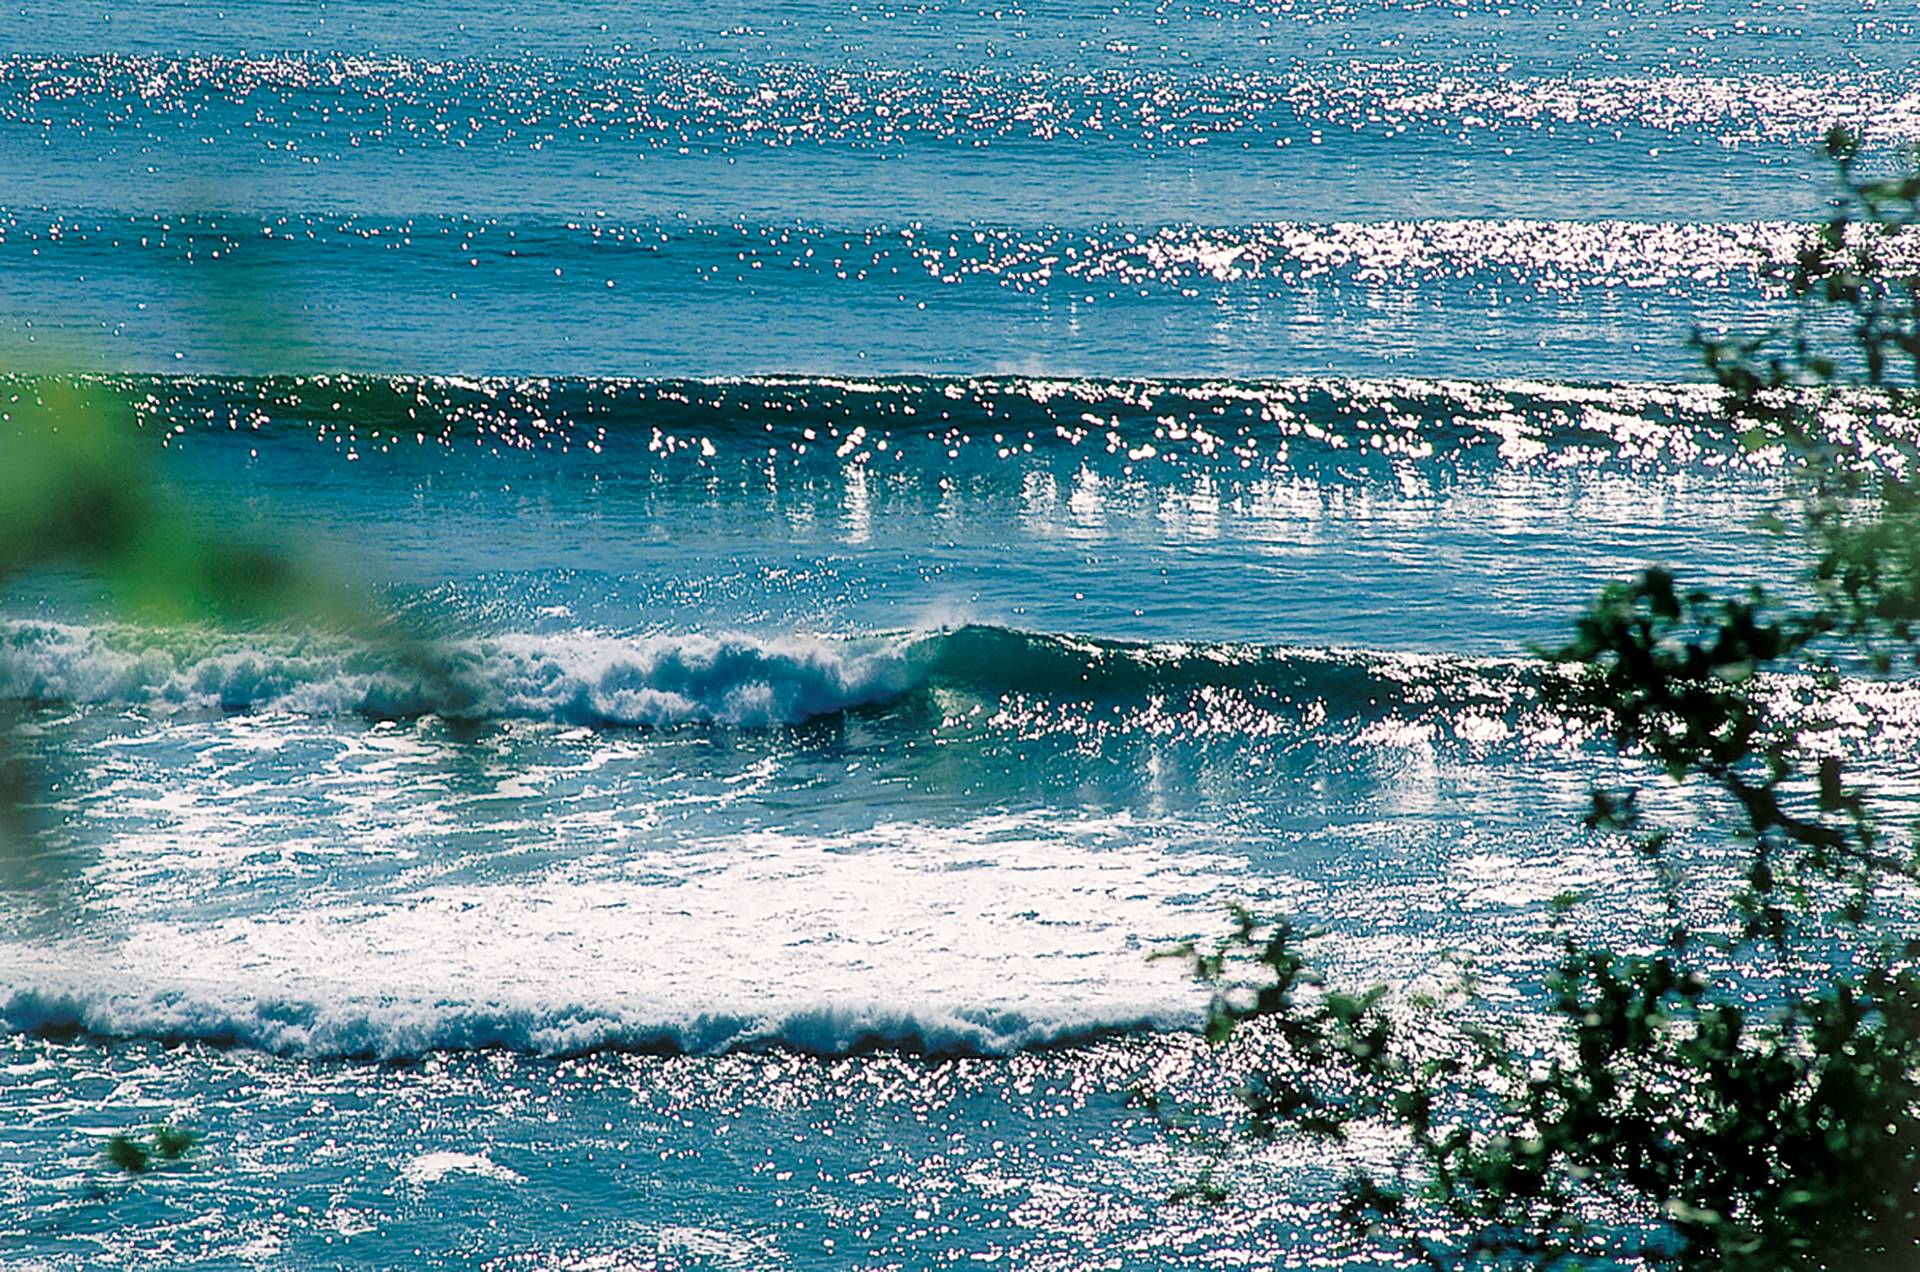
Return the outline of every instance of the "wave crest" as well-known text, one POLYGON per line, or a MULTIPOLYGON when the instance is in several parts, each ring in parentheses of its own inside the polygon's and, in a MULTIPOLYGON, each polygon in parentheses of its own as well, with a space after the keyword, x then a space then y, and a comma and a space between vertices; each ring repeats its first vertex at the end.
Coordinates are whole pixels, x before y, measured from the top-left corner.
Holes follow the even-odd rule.
POLYGON ((590 633, 505 636, 444 646, 444 679, 458 688, 458 706, 448 706, 443 689, 381 649, 315 637, 247 638, 196 631, 158 633, 43 622, 0 626, 0 697, 35 702, 172 710, 277 711, 302 714, 403 718, 439 712, 465 718, 535 718, 580 724, 667 727, 695 722, 768 728, 898 699, 918 683, 913 641, 895 638, 840 640, 822 637, 761 638, 736 634, 620 638, 590 633))
POLYGON ((853 637, 698 634, 622 637, 582 631, 507 635, 443 645, 424 669, 379 648, 329 638, 96 628, 44 622, 0 624, 0 699, 163 712, 218 711, 405 719, 435 715, 459 721, 526 719, 596 727, 670 728, 690 724, 766 730, 867 708, 889 708, 924 692, 1005 704, 1041 701, 1203 705, 1231 699, 1278 721, 1371 720, 1401 710, 1506 714, 1530 701, 1539 669, 1515 660, 1233 644, 1140 643, 1028 632, 988 625, 853 637))
POLYGON ((15 1031, 237 1046, 307 1058, 408 1059, 442 1051, 499 1049, 546 1056, 582 1055, 600 1051, 627 1051, 671 1055, 707 1055, 775 1048, 827 1057, 883 1050, 935 1056, 1001 1055, 1119 1033, 1163 1032, 1193 1025, 1190 1007, 1034 1017, 1019 1011, 955 1008, 917 1010, 880 1003, 821 1004, 766 1013, 747 1011, 691 1011, 681 1019, 663 1019, 582 1008, 408 1003, 324 1005, 301 1001, 169 991, 139 996, 68 986, 20 988, 0 999, 0 1023, 15 1031))

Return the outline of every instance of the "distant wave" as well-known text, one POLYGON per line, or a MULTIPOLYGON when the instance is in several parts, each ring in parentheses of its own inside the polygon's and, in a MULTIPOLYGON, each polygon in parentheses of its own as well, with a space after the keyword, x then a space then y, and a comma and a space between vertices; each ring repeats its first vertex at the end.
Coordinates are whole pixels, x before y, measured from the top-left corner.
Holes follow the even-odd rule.
MULTIPOLYGON (((461 464, 534 463, 558 472, 656 472, 677 477, 746 468, 759 475, 775 464, 927 484, 970 473, 1018 481, 1038 471, 1059 481, 1089 471, 1105 479, 1187 481, 1201 471, 1230 484, 1309 473, 1329 478, 1443 476, 1461 469, 1558 467, 1745 471, 1772 480, 1786 459, 1779 446, 1752 446, 1721 415, 1721 392, 1714 384, 1501 379, 1312 377, 1191 379, 1009 376, 622 378, 335 374, 244 376, 93 374, 52 377, 0 373, 0 394, 42 395, 54 383, 96 408, 121 413, 162 447, 221 457, 223 446, 308 448, 367 465, 364 480, 422 458, 461 464)), ((1842 436, 1869 426, 1909 436, 1914 426, 1880 395, 1848 391, 1821 401, 1824 425, 1842 436)))
MULTIPOLYGON (((635 282, 733 266, 826 285, 851 258, 855 274, 911 266, 902 284, 928 296, 959 285, 989 285, 1027 292, 1178 294, 1185 288, 1258 283, 1270 295, 1319 282, 1416 288, 1479 284, 1539 295, 1597 290, 1737 289, 1741 295, 1783 295, 1768 263, 1791 260, 1810 232, 1804 221, 1784 219, 1721 221, 1472 217, 1321 221, 1299 220, 1082 226, 1047 223, 1009 227, 862 226, 637 219, 489 222, 459 215, 396 218, 367 214, 212 212, 189 216, 71 213, 0 203, 0 244, 46 254, 61 251, 187 255, 200 251, 271 251, 292 262, 319 246, 337 253, 376 253, 398 240, 409 244, 420 269, 459 278, 481 263, 508 270, 530 257, 635 282), (624 250, 608 260, 609 244, 624 250)), ((1911 268, 1920 246, 1912 234, 1892 234, 1881 243, 1891 268, 1911 268)))
POLYGON ((1391 137, 1397 128, 1491 130, 1501 124, 1637 127, 1748 142, 1810 140, 1832 122, 1868 123, 1889 142, 1913 137, 1919 112, 1904 76, 1871 69, 1741 75, 1515 73, 1510 67, 1429 69, 1402 59, 1209 72, 1110 65, 1098 69, 818 67, 794 61, 711 63, 670 56, 516 60, 378 57, 169 57, 117 54, 78 57, 0 56, 0 121, 48 128, 114 127, 140 136, 188 116, 210 137, 230 131, 242 105, 255 132, 293 135, 323 155, 338 156, 371 137, 416 147, 526 148, 564 133, 651 150, 690 144, 769 148, 815 145, 894 146, 967 137, 1049 144, 1175 147, 1213 140, 1290 138, 1319 126, 1391 137))
MULTIPOLYGON (((1539 464, 1777 468, 1778 453, 1745 447, 1718 416, 1719 391, 1709 384, 1337 377, 1185 380, 1089 377, 809 377, 677 378, 387 376, 354 374, 227 376, 116 374, 69 377, 62 383, 127 411, 141 430, 171 448, 313 445, 349 460, 405 459, 416 452, 481 464, 519 455, 550 463, 685 473, 776 461, 935 481, 968 470, 1021 474, 1052 460, 1128 478, 1206 470, 1234 481, 1355 463, 1409 465, 1437 473, 1459 464, 1523 467, 1539 464)), ((48 380, 0 374, 0 391, 37 394, 48 380)), ((1847 415, 1879 418, 1874 402, 1856 397, 1847 415)))
POLYGON ((1386 705, 1439 697, 1456 706, 1508 703, 1526 675, 1518 662, 1245 645, 1140 643, 1041 634, 985 625, 845 638, 727 633, 623 637, 587 632, 507 635, 449 643, 436 656, 445 674, 431 678, 379 648, 322 637, 17 622, 0 624, 0 698, 36 703, 123 707, 159 711, 249 711, 381 718, 534 719, 586 725, 668 728, 694 723, 765 729, 892 703, 926 690, 958 691, 982 698, 1021 695, 1106 699, 1220 690, 1254 694, 1307 711, 1373 714, 1386 705))

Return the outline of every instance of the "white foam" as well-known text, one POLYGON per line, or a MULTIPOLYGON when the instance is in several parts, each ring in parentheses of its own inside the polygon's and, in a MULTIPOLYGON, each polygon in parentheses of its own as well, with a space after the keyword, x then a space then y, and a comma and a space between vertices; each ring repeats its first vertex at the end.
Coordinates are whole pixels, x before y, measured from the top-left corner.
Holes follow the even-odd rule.
POLYGON ((425 1152, 410 1160, 400 1171, 401 1178, 418 1186, 438 1182, 450 1174, 468 1174, 504 1183, 513 1184, 524 1182, 524 1175, 493 1162, 488 1155, 447 1151, 425 1152))
MULTIPOLYGON (((785 724, 899 698, 916 684, 916 640, 908 636, 847 640, 810 636, 764 638, 734 633, 616 637, 588 631, 548 635, 516 635, 450 644, 444 652, 450 680, 462 695, 453 706, 456 713, 487 718, 514 717, 664 727, 700 721, 760 728, 785 724)), ((311 638, 255 636, 251 640, 194 630, 160 633, 44 622, 0 623, 0 698, 125 706, 159 710, 249 709, 308 714, 411 715, 449 706, 424 679, 376 649, 311 638)))
POLYGON ((953 828, 894 823, 846 837, 763 832, 572 864, 524 881, 438 885, 392 897, 319 903, 293 897, 258 913, 193 924, 138 922, 117 939, 0 945, 0 1017, 15 1027, 75 1026, 106 1035, 225 1039, 289 1054, 409 1056, 435 1049, 499 1045, 551 1054, 622 1045, 707 1052, 774 1042, 831 1054, 881 1042, 940 1051, 1002 1052, 1110 1028, 1187 1026, 1200 1003, 1178 968, 1146 958, 1155 944, 1215 926, 1233 862, 1168 848, 1158 831, 1122 820, 1045 826, 1038 820, 994 816, 953 828))

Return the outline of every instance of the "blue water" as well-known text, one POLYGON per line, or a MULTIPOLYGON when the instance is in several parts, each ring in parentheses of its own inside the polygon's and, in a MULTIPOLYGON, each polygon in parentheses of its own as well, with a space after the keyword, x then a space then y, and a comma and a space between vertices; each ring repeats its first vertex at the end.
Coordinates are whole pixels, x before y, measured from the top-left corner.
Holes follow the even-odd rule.
MULTIPOLYGON (((40 1265, 636 1267, 1265 1266, 1331 1263, 1326 1163, 1284 1144, 1234 1160, 1226 1208, 1164 1204, 1200 1163, 1132 1098, 1142 1082, 1204 1101, 1221 1090, 1193 1027, 1204 1002, 1152 949, 1221 930, 1230 899, 1284 908, 1328 927, 1327 958, 1353 977, 1417 977, 1458 947, 1519 994, 1542 964, 1546 900, 1572 886, 1598 895, 1593 920, 1629 933, 1653 911, 1635 867, 1578 827, 1587 787, 1611 761, 1538 707, 1533 657, 1601 583, 1656 560, 1703 580, 1786 577, 1786 551, 1758 523, 1780 493, 1775 463, 1722 435, 1686 337, 1778 318, 1785 303, 1758 263, 1824 206, 1814 142, 1834 119, 1871 125, 1879 158, 1920 133, 1920 30, 1891 4, 1118 4, 1101 10, 933 5, 366 6, 12 3, 0 28, 0 401, 76 379, 204 531, 273 543, 440 644, 462 692, 455 704, 390 650, 335 633, 154 627, 101 605, 97 581, 66 571, 12 580, 0 613, 0 681, 33 782, 35 837, 9 850, 0 924, 0 1252, 40 1265), (193 1163, 132 1178, 105 1165, 105 1136, 165 1117, 205 1136, 193 1163)), ((1899 698, 1850 735, 1897 770, 1919 714, 1899 698)), ((1715 839, 1676 795, 1683 850, 1712 857, 1715 839)))

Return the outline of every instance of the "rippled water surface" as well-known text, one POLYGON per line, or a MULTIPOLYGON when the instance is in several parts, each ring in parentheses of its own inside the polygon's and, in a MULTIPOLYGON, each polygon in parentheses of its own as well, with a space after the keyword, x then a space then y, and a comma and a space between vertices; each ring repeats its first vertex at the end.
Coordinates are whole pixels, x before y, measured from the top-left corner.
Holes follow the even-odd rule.
POLYGON ((493 12, 438 6, 406 20, 372 8, 163 5, 132 15, 81 3, 19 7, 0 66, 0 336, 12 349, 152 368, 629 375, 949 370, 1121 375, 1377 373, 1632 379, 1686 373, 1691 326, 1751 322, 1771 307, 1753 262, 1825 199, 1811 144, 1835 121, 1866 127, 1887 148, 1920 135, 1912 14, 1893 4, 1428 5, 1116 5, 1096 18, 1053 7, 801 5, 766 14, 650 5, 493 12), (269 346, 231 338, 234 297, 279 334, 269 346))
MULTIPOLYGON (((1786 302, 1769 269, 1826 198, 1812 145, 1835 120, 1870 126, 1870 164, 1920 133, 1920 28, 1904 6, 1869 3, 1358 4, 784 5, 115 6, 12 1, 0 14, 0 416, 53 390, 125 408, 127 444, 156 465, 186 522, 277 544, 441 643, 435 670, 344 635, 153 626, 101 606, 97 580, 58 571, 15 581, 0 612, 0 693, 15 714, 37 830, 0 897, 0 1249, 42 1265, 597 1267, 1328 1266, 1327 1165, 1285 1143, 1234 1159, 1226 1207, 1169 1205, 1200 1164, 1138 1101, 1141 1088, 1223 1100, 1225 1081, 1192 1031, 1203 1001, 1155 948, 1220 931, 1230 899, 1282 908, 1327 927, 1326 957, 1354 977, 1420 977, 1465 948, 1499 994, 1525 995, 1543 964, 1547 900, 1573 886, 1595 894, 1590 920, 1628 934, 1655 914, 1639 868, 1579 828, 1587 788, 1613 762, 1539 705, 1540 661, 1598 585, 1654 560, 1697 579, 1789 582, 1786 550, 1761 524, 1781 489, 1776 457, 1725 435, 1687 336, 1777 320, 1786 302), (128 1177, 100 1157, 106 1135, 165 1117, 204 1134, 192 1163, 128 1177)), ((1912 799, 1913 701, 1780 686, 1876 765, 1887 800, 1912 799)), ((1679 851, 1714 859, 1706 812, 1670 795, 1679 851)))

